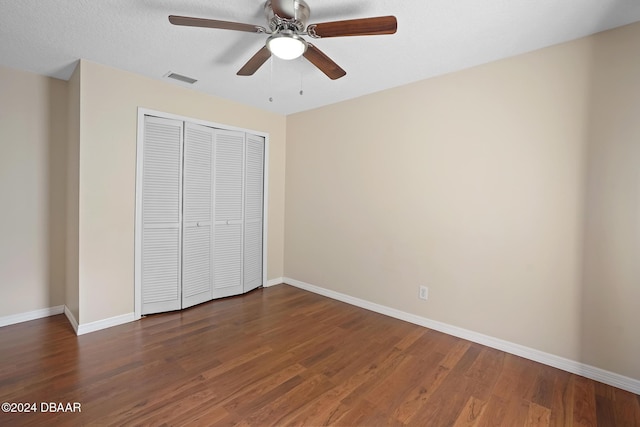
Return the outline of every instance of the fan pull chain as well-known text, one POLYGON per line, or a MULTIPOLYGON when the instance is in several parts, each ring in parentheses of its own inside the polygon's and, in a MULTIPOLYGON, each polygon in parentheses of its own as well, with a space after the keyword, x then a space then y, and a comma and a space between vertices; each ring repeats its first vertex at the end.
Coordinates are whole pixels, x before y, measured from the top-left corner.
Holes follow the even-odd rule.
POLYGON ((270 90, 269 102, 273 102, 273 66, 274 60, 273 55, 270 59, 270 79, 269 92, 270 90))
POLYGON ((300 72, 300 89, 299 94, 301 97, 304 93, 303 88, 303 74, 301 70, 300 72))

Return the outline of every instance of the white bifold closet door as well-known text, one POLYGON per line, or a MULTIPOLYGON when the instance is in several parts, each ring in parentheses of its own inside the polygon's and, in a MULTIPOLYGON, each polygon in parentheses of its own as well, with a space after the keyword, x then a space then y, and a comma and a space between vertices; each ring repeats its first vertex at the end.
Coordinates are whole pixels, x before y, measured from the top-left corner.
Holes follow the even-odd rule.
POLYGON ((213 296, 219 298, 243 293, 242 273, 243 259, 243 225, 244 211, 243 207, 244 173, 244 149, 245 133, 237 131, 216 130, 214 149, 214 210, 215 214, 213 259, 214 265, 213 296))
POLYGON ((224 130, 177 120, 145 116, 142 155, 142 183, 141 190, 142 226, 140 251, 141 291, 141 315, 186 308, 212 299, 242 294, 263 284, 263 229, 265 138, 240 131, 224 130))
POLYGON ((145 117, 143 162, 142 207, 142 223, 141 280, 142 314, 176 310, 181 308, 181 272, 182 204, 181 200, 182 178, 183 122, 147 116, 145 117))
POLYGON ((238 131, 216 130, 214 148, 214 192, 215 202, 214 249, 213 253, 214 267, 213 296, 217 298, 240 294, 261 286, 263 277, 263 228, 264 138, 238 131))
POLYGON ((188 123, 184 124, 183 199, 183 208, 182 289, 182 308, 189 307, 212 299, 212 259, 211 255, 212 241, 212 170, 214 128, 188 123))
POLYGON ((265 142, 264 137, 247 134, 246 139, 245 168, 245 188, 244 243, 243 291, 247 292, 262 285, 263 271, 263 225, 264 171, 264 148, 265 142))

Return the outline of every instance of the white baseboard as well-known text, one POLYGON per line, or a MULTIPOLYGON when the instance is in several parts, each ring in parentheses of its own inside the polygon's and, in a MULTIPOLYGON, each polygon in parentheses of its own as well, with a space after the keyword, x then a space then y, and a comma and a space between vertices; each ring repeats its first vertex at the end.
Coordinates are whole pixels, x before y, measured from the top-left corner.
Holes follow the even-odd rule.
POLYGON ((64 313, 76 334, 80 335, 92 332, 130 322, 135 320, 134 313, 131 313, 97 321, 79 325, 77 320, 69 309, 64 305, 57 306, 8 316, 0 317, 0 327, 38 319, 64 313))
POLYGON ((73 314, 65 304, 64 309, 64 313, 75 332, 77 336, 78 334, 78 322, 74 315, 73 314))
POLYGON ((131 322, 135 320, 135 316, 133 312, 113 317, 96 321, 83 324, 79 324, 76 331, 77 335, 81 335, 92 332, 131 322))
POLYGON ((77 335, 81 335, 103 329, 134 321, 134 313, 130 313, 109 318, 84 324, 78 324, 77 320, 69 309, 65 305, 64 312, 69 322, 77 335))
POLYGON ((500 339, 482 334, 462 328, 433 320, 374 303, 313 285, 290 278, 284 277, 283 282, 292 286, 318 294, 362 308, 461 338, 512 354, 607 384, 640 395, 640 380, 635 379, 582 363, 500 339))
POLYGON ((266 283, 267 284, 263 287, 269 287, 284 283, 284 279, 283 277, 279 277, 277 278, 268 280, 266 283))
POLYGON ((0 317, 0 327, 11 325, 19 323, 38 319, 51 316, 53 315, 62 314, 64 310, 64 306, 62 305, 56 306, 22 313, 6 316, 0 317))

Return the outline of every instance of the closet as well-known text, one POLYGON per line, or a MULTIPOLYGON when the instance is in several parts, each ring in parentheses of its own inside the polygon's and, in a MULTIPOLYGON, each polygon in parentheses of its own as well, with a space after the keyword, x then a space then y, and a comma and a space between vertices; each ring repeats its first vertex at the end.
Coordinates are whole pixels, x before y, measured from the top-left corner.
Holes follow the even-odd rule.
POLYGON ((136 297, 141 300, 137 305, 142 315, 185 308, 217 298, 245 293, 263 284, 264 188, 265 137, 237 130, 223 129, 171 118, 143 115, 142 130, 139 134, 136 209, 136 297))

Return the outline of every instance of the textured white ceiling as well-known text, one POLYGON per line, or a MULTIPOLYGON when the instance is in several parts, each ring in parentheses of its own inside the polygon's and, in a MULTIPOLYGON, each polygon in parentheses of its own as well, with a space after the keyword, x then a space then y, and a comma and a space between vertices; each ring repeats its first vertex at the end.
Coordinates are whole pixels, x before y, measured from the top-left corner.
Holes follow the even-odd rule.
POLYGON ((344 78, 332 81, 303 58, 292 61, 270 60, 251 77, 236 77, 237 70, 265 43, 266 35, 213 29, 180 27, 169 24, 167 16, 173 14, 240 22, 267 26, 263 13, 264 0, 0 0, 0 65, 68 80, 77 59, 82 58, 121 69, 172 82, 162 77, 171 71, 199 79, 195 85, 176 84, 278 113, 290 114, 541 48, 640 20, 640 0, 307 0, 311 10, 310 23, 394 14, 398 20, 398 32, 394 35, 336 38, 313 41, 317 46, 348 72, 344 78))

